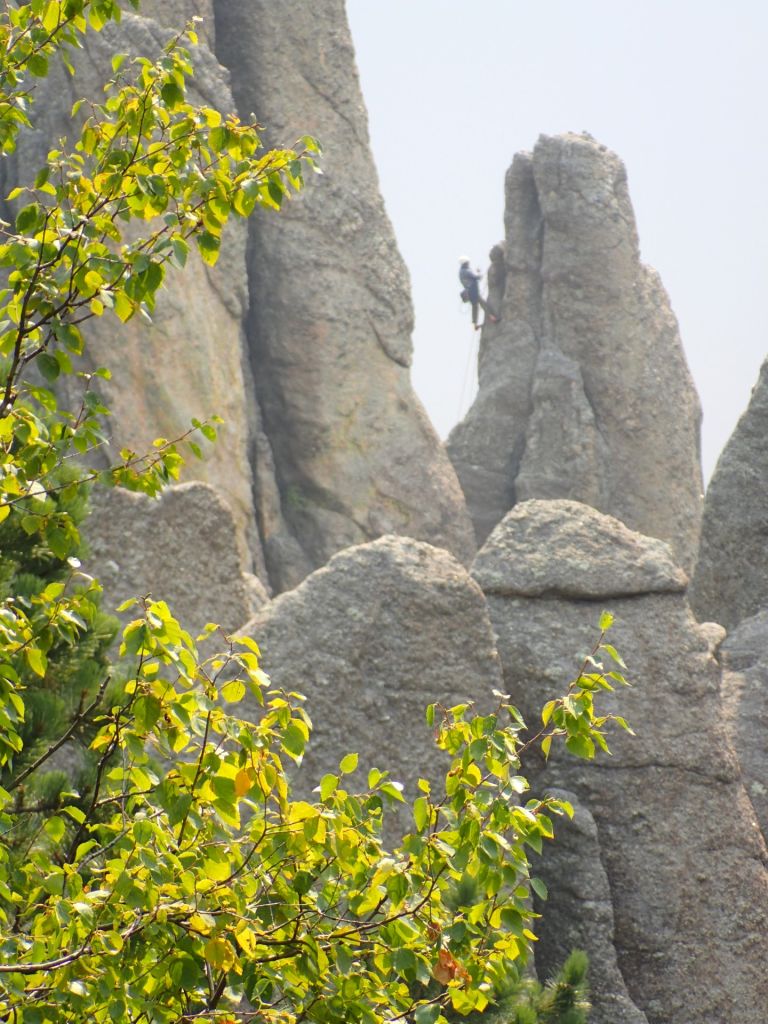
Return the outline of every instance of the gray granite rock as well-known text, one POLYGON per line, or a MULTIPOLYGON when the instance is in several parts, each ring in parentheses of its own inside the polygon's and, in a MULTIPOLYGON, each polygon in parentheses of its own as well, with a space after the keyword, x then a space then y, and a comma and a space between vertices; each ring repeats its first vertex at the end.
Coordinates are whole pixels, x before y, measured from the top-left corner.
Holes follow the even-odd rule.
POLYGON ((141 0, 140 9, 142 16, 151 18, 165 27, 180 30, 193 18, 201 19, 196 24, 198 37, 212 49, 214 48, 215 32, 213 0, 141 0))
MULTIPOLYGON (((226 495, 236 520, 241 554, 269 589, 288 589, 340 549, 394 531, 448 547, 467 564, 475 553, 474 536, 456 475, 410 384, 412 315, 409 283, 379 191, 342 0, 310 10, 305 4, 200 0, 148 0, 142 11, 87 37, 74 80, 56 70, 36 87, 35 130, 24 134, 17 153, 0 168, 0 187, 7 190, 34 175, 50 148, 71 129, 71 103, 82 95, 99 97, 115 52, 156 56, 173 30, 195 15, 202 15, 201 46, 193 49, 193 98, 228 112, 237 104, 246 119, 253 110, 268 127, 262 138, 266 146, 290 144, 307 131, 323 138, 323 171, 281 215, 257 217, 246 252, 247 225, 228 224, 219 265, 211 270, 193 253, 183 276, 170 271, 150 327, 137 319, 122 327, 109 316, 86 324, 88 347, 83 369, 108 365, 113 379, 99 386, 113 413, 109 423, 114 450, 146 451, 156 437, 181 437, 193 419, 219 415, 225 420, 215 449, 204 443, 204 460, 187 465, 185 479, 205 479, 226 495)), ((81 399, 75 381, 66 398, 74 406, 81 399)), ((111 460, 106 449, 93 457, 102 465, 111 460)))
POLYGON ((213 488, 203 483, 192 482, 167 488, 157 500, 119 488, 111 490, 99 488, 92 495, 92 510, 83 532, 90 552, 83 567, 98 578, 104 588, 102 607, 110 612, 129 598, 151 595, 153 599, 165 600, 184 628, 196 635, 209 621, 217 622, 229 633, 242 626, 267 599, 264 588, 252 575, 243 573, 232 512, 213 488))
POLYGON ((409 371, 413 320, 408 273, 399 254, 379 190, 369 144, 367 122, 342 0, 312 6, 297 0, 219 0, 215 3, 217 56, 231 69, 233 91, 242 116, 253 110, 267 127, 263 137, 266 145, 291 144, 306 132, 319 138, 323 146, 323 176, 311 176, 304 194, 287 204, 279 216, 256 216, 252 225, 249 253, 251 307, 248 335, 254 382, 273 455, 283 518, 300 549, 291 551, 284 533, 279 544, 267 548, 270 576, 278 589, 290 587, 340 549, 389 533, 408 535, 447 548, 466 563, 474 553, 474 537, 456 475, 410 384, 409 371))
MULTIPOLYGON (((649 550, 647 537, 627 545, 623 525, 614 522, 615 539, 606 545, 606 572, 592 565, 591 580, 605 582, 605 589, 582 581, 584 566, 575 558, 571 583, 562 578, 562 550, 579 549, 578 520, 569 504, 557 501, 549 511, 543 503, 528 506, 529 515, 509 514, 499 528, 510 536, 492 541, 500 555, 494 578, 557 578, 560 594, 546 590, 538 596, 487 594, 507 689, 532 724, 546 699, 562 694, 596 638, 600 613, 607 606, 617 617, 610 639, 624 656, 633 688, 599 698, 602 710, 627 717, 636 733, 634 737, 614 728, 609 739, 614 756, 586 764, 555 750, 546 764, 533 758, 528 767, 538 785, 570 789, 595 818, 602 862, 613 898, 615 954, 630 997, 652 1024, 690 1024, 694 1021, 762 1024, 768 1004, 768 891, 767 854, 729 737, 720 696, 720 670, 712 652, 723 631, 697 625, 684 595, 665 573, 650 572, 645 593, 637 587, 636 553, 649 550), (537 535, 530 520, 539 509, 547 544, 528 544, 525 535, 537 535), (564 541, 558 541, 554 523, 560 515, 564 541)), ((595 538, 591 514, 581 517, 581 544, 589 547, 595 538)), ((567 916, 554 895, 548 912, 567 916)), ((477 562, 489 573, 489 554, 481 550, 477 562)))
POLYGON ((448 449, 462 483, 480 544, 514 503, 530 498, 570 498, 590 504, 644 533, 668 541, 684 568, 692 568, 698 537, 702 487, 699 459, 699 404, 682 350, 677 325, 657 274, 640 262, 635 223, 622 161, 587 135, 541 136, 532 153, 516 155, 506 180, 506 275, 499 274, 496 249, 492 261, 494 294, 503 292, 501 323, 484 327, 479 354, 479 391, 473 407, 449 437, 448 449))
POLYGON ((536 968, 542 979, 554 975, 573 949, 589 950, 589 988, 593 1008, 589 1016, 590 1024, 648 1024, 648 1018, 631 1000, 617 963, 614 941, 614 916, 610 884, 602 863, 596 823, 589 810, 568 790, 551 789, 549 795, 568 801, 574 809, 574 820, 564 817, 555 822, 556 841, 548 845, 543 855, 534 866, 534 871, 547 885, 551 897, 545 901, 536 900, 536 910, 543 915, 537 925, 540 942, 536 947, 536 968))
POLYGON ((263 607, 245 629, 260 645, 263 666, 277 686, 304 693, 314 729, 298 782, 307 788, 315 786, 324 772, 337 770, 339 759, 347 752, 359 752, 362 778, 372 765, 392 772, 413 798, 419 774, 439 782, 439 758, 423 714, 428 703, 439 701, 449 705, 469 699, 490 707, 494 699, 490 692, 501 683, 500 667, 482 591, 450 553, 411 539, 390 536, 339 553, 322 569, 307 577, 302 584, 263 607))
POLYGON ((762 366, 749 403, 720 457, 707 490, 704 506, 699 554, 691 589, 691 604, 699 618, 717 621, 730 630, 768 606, 768 503, 765 498, 768 480, 768 360, 762 366))
MULTIPOLYGON (((83 324, 88 349, 77 369, 109 368, 113 379, 98 386, 113 414, 106 424, 113 446, 93 456, 102 467, 115 459, 123 446, 144 453, 156 437, 178 438, 188 430, 193 417, 203 420, 218 414, 224 421, 217 446, 202 442, 205 458, 188 462, 185 479, 205 479, 225 495, 236 521, 241 556, 263 575, 263 556, 254 517, 248 429, 250 397, 246 393, 243 371, 243 322, 248 304, 248 287, 245 257, 246 227, 233 222, 226 231, 221 261, 215 268, 206 267, 193 250, 184 273, 170 269, 150 326, 138 316, 124 326, 110 314, 83 324)), ((33 119, 35 130, 21 134, 18 150, 0 164, 0 187, 5 195, 12 185, 33 177, 58 139, 72 133, 71 107, 81 95, 100 100, 104 83, 111 76, 111 58, 117 51, 156 58, 169 38, 172 9, 156 3, 155 8, 163 14, 163 26, 149 18, 125 12, 119 25, 109 24, 101 33, 87 33, 83 51, 76 54, 77 75, 73 78, 59 67, 37 83, 33 119)), ((227 73, 203 45, 193 50, 195 73, 192 94, 196 100, 226 111, 234 109, 227 73)), ((68 382, 64 402, 76 410, 81 402, 81 381, 73 379, 68 382)), ((198 6, 185 0, 188 14, 198 6)))
POLYGON ((764 836, 768 839, 768 610, 764 610, 742 622, 725 640, 719 650, 723 667, 722 694, 728 731, 738 757, 744 780, 764 836))
POLYGON ((566 500, 530 500, 517 505, 493 531, 473 563, 472 574, 487 594, 534 596, 544 595, 601 598, 653 592, 680 592, 686 589, 687 577, 674 563, 669 548, 664 542, 635 533, 613 518, 580 503, 566 500))

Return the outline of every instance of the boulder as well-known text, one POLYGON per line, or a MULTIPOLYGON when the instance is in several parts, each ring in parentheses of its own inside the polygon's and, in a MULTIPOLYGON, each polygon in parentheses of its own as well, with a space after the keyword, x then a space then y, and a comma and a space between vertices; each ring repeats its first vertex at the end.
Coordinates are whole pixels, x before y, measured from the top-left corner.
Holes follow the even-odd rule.
POLYGON ((746 788, 755 810, 763 834, 768 840, 768 757, 766 753, 768 734, 768 610, 764 610, 740 623, 722 644, 719 652, 723 667, 722 697, 728 731, 738 757, 746 788))
MULTIPOLYGON (((528 765, 538 788, 553 786, 571 790, 595 819, 600 856, 612 893, 616 958, 630 998, 652 1024, 689 1024, 693 1021, 727 1021, 731 1024, 761 1024, 768 1001, 768 871, 768 856, 729 738, 720 697, 720 670, 712 652, 723 631, 697 625, 663 544, 636 534, 630 541, 622 524, 585 506, 577 512, 569 501, 523 503, 502 519, 479 554, 473 572, 487 595, 507 690, 533 727, 545 701, 563 693, 595 643, 601 613, 607 606, 617 617, 610 639, 625 659, 632 688, 598 697, 601 710, 627 717, 636 736, 611 728, 609 740, 614 756, 583 763, 554 748, 548 763, 534 757, 528 765)), ((548 912, 565 921, 571 913, 567 899, 560 910, 555 890, 548 912)), ((604 954, 589 942, 593 961, 604 954)))
POLYGON ((281 595, 258 612, 244 631, 259 643, 263 667, 277 686, 307 695, 307 710, 315 726, 297 784, 311 791, 325 772, 337 770, 340 758, 349 751, 360 754, 361 780, 372 766, 391 771, 414 798, 416 779, 422 775, 437 783, 441 779, 439 758, 424 718, 427 704, 438 701, 449 706, 472 699, 489 708, 502 679, 483 593, 450 553, 408 538, 388 537, 337 554, 326 567, 311 574, 293 591, 281 595))
POLYGON ((687 585, 687 577, 672 559, 670 549, 664 542, 640 536, 610 517, 578 502, 531 500, 517 505, 505 519, 505 529, 495 531, 476 557, 472 570, 487 594, 532 596, 548 595, 599 598, 656 592, 683 592, 687 585), (632 566, 632 573, 626 573, 627 564, 632 566))
POLYGON ((706 493, 698 559, 691 587, 691 604, 699 619, 719 622, 729 630, 768 606, 768 554, 765 541, 768 530, 768 506, 765 499, 768 465, 768 363, 768 359, 762 366, 747 409, 741 417, 719 459, 706 493))
POLYGON ((506 180, 505 244, 491 250, 490 294, 502 313, 501 323, 484 326, 479 355, 477 398, 466 417, 451 433, 447 448, 460 478, 480 544, 514 503, 533 498, 578 500, 619 518, 631 528, 671 543, 677 562, 690 571, 695 555, 701 511, 702 482, 699 461, 700 408, 682 349, 677 324, 657 273, 640 262, 636 228, 623 163, 588 135, 569 135, 539 138, 532 154, 520 153, 514 159, 506 180), (500 252, 504 252, 505 274, 499 269, 500 252))
MULTIPOLYGON (((167 488, 158 500, 119 488, 108 490, 100 488, 92 494, 92 511, 83 530, 89 551, 84 568, 98 578, 103 587, 102 607, 110 613, 128 598, 148 596, 166 601, 181 625, 195 636, 211 621, 219 623, 227 633, 243 626, 267 599, 263 586, 253 575, 243 573, 232 513, 220 495, 207 484, 192 482, 167 488)), ((137 612, 131 611, 126 618, 134 618, 137 612)))
POLYGON ((306 191, 283 207, 279 217, 259 210, 251 226, 248 266, 251 302, 247 333, 254 382, 273 456, 283 518, 302 553, 289 552, 285 542, 266 548, 270 577, 278 590, 295 585, 309 569, 322 566, 337 550, 394 532, 446 547, 466 564, 475 552, 472 530, 456 475, 410 384, 412 313, 408 273, 399 254, 379 189, 343 0, 308 6, 300 0, 219 0, 215 3, 217 56, 231 70, 233 91, 241 116, 254 110, 267 128, 262 137, 267 145, 291 145, 307 132, 323 145, 322 177, 309 173, 306 191))

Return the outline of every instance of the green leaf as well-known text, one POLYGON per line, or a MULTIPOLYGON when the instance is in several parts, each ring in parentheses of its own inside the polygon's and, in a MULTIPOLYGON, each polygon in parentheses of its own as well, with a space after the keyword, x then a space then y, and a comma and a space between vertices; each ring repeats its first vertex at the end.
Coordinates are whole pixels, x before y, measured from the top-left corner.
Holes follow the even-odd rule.
POLYGON ((542 723, 545 727, 547 725, 558 703, 556 700, 550 700, 545 704, 541 714, 542 723))
POLYGON ((48 836, 56 843, 60 843, 64 837, 66 832, 66 826, 64 820, 58 816, 52 816, 44 824, 44 829, 48 836))
POLYGON ((440 1004, 434 1003, 420 1005, 413 1014, 414 1024, 435 1024, 441 1012, 440 1004))
POLYGON ((326 801, 337 789, 339 782, 339 777, 333 774, 325 774, 321 780, 319 789, 321 800, 326 801))
POLYGON ((603 611, 600 616, 599 625, 600 630, 604 632, 610 628, 614 621, 614 616, 609 611, 603 611))
POLYGON ((186 265, 189 250, 189 246, 186 240, 180 236, 174 236, 171 242, 174 255, 176 262, 181 269, 186 265))
POLYGON ((423 831, 426 827, 430 817, 429 806, 426 797, 419 797, 414 801, 413 810, 413 815, 415 824, 418 831, 423 831))
POLYGON ((31 74, 36 77, 41 78, 47 77, 49 68, 49 63, 47 57, 41 53, 37 53, 31 55, 28 59, 27 66, 31 74))
POLYGON ((606 643, 600 645, 621 668, 626 669, 626 665, 614 646, 606 643))
POLYGON ((578 757, 585 759, 592 759, 595 755, 595 746, 593 741, 588 736, 580 735, 570 735, 566 740, 566 747, 568 751, 578 757))
POLYGON ((161 87, 161 95, 163 102, 169 109, 173 110, 178 106, 184 102, 184 93, 177 83, 170 81, 161 87))
POLYGON ((283 747, 295 760, 300 761, 304 753, 306 743, 306 739, 304 733, 293 721, 286 729, 282 736, 283 747))
POLYGON ((633 736, 636 735, 635 733, 624 718, 620 716, 613 716, 613 720, 624 730, 633 736))
POLYGON ((60 374, 61 368, 57 359, 52 355, 46 352, 42 352, 37 358, 37 364, 43 377, 50 382, 55 381, 60 374))
POLYGON ((350 774, 356 770, 358 763, 358 753, 348 753, 340 762, 339 767, 341 774, 350 774))
POLYGON ((16 229, 17 233, 22 235, 35 233, 43 218, 42 210, 39 204, 33 203, 23 208, 18 214, 16 218, 16 229))
POLYGON ((62 813, 65 813, 70 816, 73 820, 79 824, 85 823, 86 817, 85 813, 78 807, 70 805, 62 808, 62 813))
POLYGON ((218 259, 220 250, 221 240, 208 231, 202 231, 196 238, 196 244, 205 263, 210 266, 214 266, 218 259))
POLYGON ((547 900, 548 896, 548 892, 546 884, 540 879, 536 877, 530 877, 530 883, 531 887, 538 897, 542 900, 547 900))

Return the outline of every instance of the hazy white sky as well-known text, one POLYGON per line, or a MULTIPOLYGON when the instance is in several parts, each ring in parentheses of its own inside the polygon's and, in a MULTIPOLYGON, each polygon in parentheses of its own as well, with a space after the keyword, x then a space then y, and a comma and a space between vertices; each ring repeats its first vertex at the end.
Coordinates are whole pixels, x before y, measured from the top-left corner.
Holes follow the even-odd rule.
POLYGON ((503 236, 503 177, 515 151, 532 148, 538 134, 586 130, 623 157, 638 223, 643 259, 659 270, 679 319, 684 347, 704 407, 703 454, 706 478, 748 400, 768 345, 768 59, 768 4, 763 0, 458 0, 346 0, 383 193, 411 277, 416 314, 414 383, 439 432, 445 436, 473 399, 476 342, 467 311, 458 298, 457 260, 463 254, 485 267, 490 246, 503 236))

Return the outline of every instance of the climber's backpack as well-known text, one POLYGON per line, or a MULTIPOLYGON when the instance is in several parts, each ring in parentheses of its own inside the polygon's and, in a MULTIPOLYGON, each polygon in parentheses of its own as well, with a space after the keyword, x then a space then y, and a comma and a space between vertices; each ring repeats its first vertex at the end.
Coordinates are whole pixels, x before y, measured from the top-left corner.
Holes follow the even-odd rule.
POLYGON ((470 301, 469 290, 465 288, 460 292, 460 297, 462 302, 466 303, 470 301))

